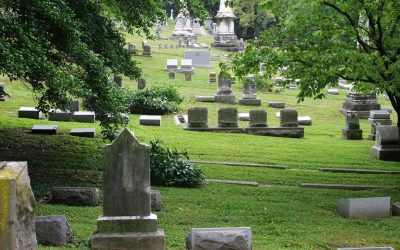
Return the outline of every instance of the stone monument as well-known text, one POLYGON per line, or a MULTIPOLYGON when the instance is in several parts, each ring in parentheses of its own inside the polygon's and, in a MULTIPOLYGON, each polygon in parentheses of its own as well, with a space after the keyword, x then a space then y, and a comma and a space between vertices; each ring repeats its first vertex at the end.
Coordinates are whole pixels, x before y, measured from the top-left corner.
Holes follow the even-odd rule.
POLYGON ((30 184, 30 179, 28 175, 27 162, 0 162, 0 250, 25 250, 27 249, 34 250, 38 249, 35 231, 35 217, 34 219, 35 199, 30 184))
POLYGON ((400 161, 400 142, 399 129, 397 126, 381 125, 376 125, 376 137, 375 144, 371 150, 371 155, 376 158, 380 160, 395 161, 400 161))
POLYGON ((205 36, 207 36, 207 33, 205 29, 201 25, 200 20, 199 18, 195 18, 193 21, 194 25, 193 23, 193 31, 194 35, 205 36))
POLYGON ((345 100, 343 104, 341 109, 339 110, 341 114, 346 114, 347 111, 351 111, 356 112, 359 118, 362 119, 368 119, 370 110, 380 110, 381 106, 378 102, 375 94, 371 94, 365 95, 357 93, 353 91, 350 91, 345 100))
POLYGON ((257 98, 256 94, 257 88, 256 81, 255 83, 254 77, 256 76, 252 75, 249 75, 245 77, 245 82, 243 88, 243 98, 239 100, 239 104, 243 105, 252 106, 261 106, 261 100, 257 98))
POLYGON ((221 107, 218 111, 218 127, 223 128, 237 128, 238 126, 237 120, 238 114, 238 112, 236 107, 221 107))
POLYGON ((208 126, 208 109, 205 107, 193 107, 188 110, 188 127, 197 128, 207 128, 208 126))
POLYGON ((218 88, 217 93, 215 97, 215 101, 218 103, 225 103, 234 104, 235 102, 235 97, 233 93, 231 88, 232 82, 232 78, 229 76, 224 76, 221 72, 218 76, 218 88))
POLYGON ((392 125, 392 122, 390 118, 390 113, 386 110, 371 110, 370 113, 370 117, 369 115, 368 121, 371 125, 371 132, 369 136, 368 137, 369 140, 375 140, 376 130, 376 126, 379 125, 392 125))
POLYGON ((253 127, 268 127, 267 124, 267 114, 265 110, 263 109, 253 109, 255 110, 250 110, 249 115, 250 118, 249 127, 255 128, 253 127))
POLYGON ((161 229, 157 229, 157 216, 151 213, 150 172, 150 161, 149 146, 140 143, 134 135, 126 127, 111 145, 107 145, 104 150, 103 189, 103 215, 98 218, 97 225, 97 230, 91 240, 92 249, 144 249, 153 250, 164 249, 164 231, 161 229))
POLYGON ((147 41, 143 41, 142 44, 143 51, 142 56, 148 57, 152 57, 151 51, 151 47, 148 43, 147 41))
POLYGON ((298 127, 298 114, 297 110, 288 108, 289 109, 284 109, 280 110, 280 126, 283 127, 298 127))
POLYGON ((175 20, 176 20, 176 23, 174 31, 173 31, 171 39, 173 40, 177 40, 181 38, 189 39, 190 38, 194 37, 193 31, 191 27, 191 22, 187 8, 187 4, 185 0, 180 0, 183 6, 175 20))
POLYGON ((223 50, 228 51, 235 52, 239 51, 240 47, 239 41, 238 41, 237 37, 234 32, 234 21, 236 18, 231 8, 226 5, 227 0, 220 0, 220 5, 219 10, 215 18, 217 21, 216 27, 216 31, 214 35, 214 43, 210 46, 223 50))
POLYGON ((175 10, 171 9, 170 16, 170 20, 174 20, 174 13, 173 15, 174 11, 175 10))
POLYGON ((355 112, 347 112, 346 117, 346 124, 344 129, 342 129, 342 136, 344 139, 353 140, 362 140, 362 130, 360 129, 359 120, 358 114, 355 112))

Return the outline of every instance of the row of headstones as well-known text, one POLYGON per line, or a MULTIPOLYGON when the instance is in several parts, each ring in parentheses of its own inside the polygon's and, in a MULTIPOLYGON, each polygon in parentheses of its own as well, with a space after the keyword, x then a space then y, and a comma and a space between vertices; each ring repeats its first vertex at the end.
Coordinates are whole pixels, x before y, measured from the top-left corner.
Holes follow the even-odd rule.
MULTIPOLYGON (((85 123, 95 123, 96 121, 95 116, 96 118, 95 112, 89 111, 79 111, 79 104, 76 100, 77 105, 76 105, 69 111, 63 111, 58 109, 54 110, 50 110, 48 114, 48 121, 61 121, 66 122, 71 121, 85 123)), ((18 118, 41 119, 43 113, 34 107, 21 107, 18 112, 18 118)))
MULTIPOLYGON (((381 160, 400 160, 400 149, 399 140, 400 142, 399 128, 396 126, 391 126, 392 122, 390 118, 390 113, 385 110, 371 110, 369 115, 368 121, 371 125, 371 132, 367 139, 375 140, 375 144, 371 150, 371 155, 381 160)), ((360 129, 359 118, 356 112, 350 111, 346 113, 346 124, 344 129, 342 129, 342 137, 346 139, 353 140, 362 140, 362 130, 360 129)))
MULTIPOLYGON (((193 107, 188 110, 188 128, 208 128, 208 109, 205 107, 193 107)), ((236 107, 221 107, 218 112, 218 127, 225 128, 233 128, 238 127, 238 111, 236 107)), ((280 127, 298 127, 298 115, 297 110, 293 109, 281 109, 280 112, 280 127)), ((267 112, 263 109, 254 109, 249 111, 249 127, 268 127, 267 122, 267 112)))

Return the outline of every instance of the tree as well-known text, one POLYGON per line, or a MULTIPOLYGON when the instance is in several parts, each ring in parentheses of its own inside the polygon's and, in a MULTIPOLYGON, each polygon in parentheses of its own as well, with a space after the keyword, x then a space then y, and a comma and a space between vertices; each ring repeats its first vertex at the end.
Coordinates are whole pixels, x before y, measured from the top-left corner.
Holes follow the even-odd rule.
POLYGON ((45 112, 54 107, 66 109, 70 100, 77 97, 82 99, 95 111, 103 129, 103 135, 111 138, 119 126, 128 123, 120 114, 126 112, 129 106, 124 91, 116 87, 112 82, 113 74, 123 74, 135 80, 140 77, 141 71, 132 59, 132 55, 125 47, 125 40, 123 34, 116 28, 115 21, 123 21, 130 31, 148 35, 153 24, 166 17, 163 10, 165 0, 52 0, 0 0, 0 73, 7 75, 12 80, 20 80, 29 83, 38 100, 38 108, 45 112))
POLYGON ((339 77, 355 83, 354 88, 361 92, 369 92, 386 93, 399 117, 398 127, 400 125, 400 2, 395 0, 264 0, 264 6, 275 15, 279 21, 277 26, 272 27, 261 35, 261 39, 248 46, 244 54, 236 56, 233 60, 233 69, 240 78, 249 73, 256 73, 260 62, 267 63, 267 77, 270 77, 284 67, 288 69, 281 73, 289 81, 300 79, 300 92, 298 96, 299 101, 303 101, 307 97, 324 98, 323 89, 327 86, 336 86, 339 77))

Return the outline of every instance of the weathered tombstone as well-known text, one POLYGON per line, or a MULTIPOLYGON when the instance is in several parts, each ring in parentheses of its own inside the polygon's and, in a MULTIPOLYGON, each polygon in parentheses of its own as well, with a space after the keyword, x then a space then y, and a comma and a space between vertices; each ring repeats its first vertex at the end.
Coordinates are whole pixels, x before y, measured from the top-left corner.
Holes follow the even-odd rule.
POLYGON ((118 87, 122 87, 122 76, 120 75, 114 75, 114 82, 118 87))
POLYGON ((350 92, 346 97, 341 109, 339 110, 342 114, 346 114, 347 111, 353 111, 357 113, 359 118, 361 119, 365 119, 369 117, 369 114, 370 110, 380 110, 381 106, 378 102, 375 94, 364 95, 353 92, 350 92))
POLYGON ((186 248, 189 250, 231 250, 235 249, 240 250, 252 250, 252 237, 251 228, 244 227, 242 228, 192 228, 189 232, 186 238, 186 248))
POLYGON ((283 127, 298 127, 298 114, 297 110, 293 109, 282 109, 280 112, 280 126, 283 127))
POLYGON ((268 102, 268 107, 274 108, 281 109, 285 108, 285 102, 268 102))
POLYGON ((93 236, 91 240, 91 245, 93 250, 108 249, 133 249, 142 249, 155 250, 164 249, 164 231, 161 229, 157 229, 157 216, 151 213, 150 174, 150 155, 148 146, 140 143, 134 135, 126 128, 121 133, 111 145, 107 145, 104 150, 103 189, 103 215, 98 218, 97 227, 97 231, 93 236))
POLYGON ((73 121, 77 122, 86 123, 95 123, 95 112, 87 111, 80 111, 78 112, 74 112, 73 115, 73 121))
POLYGON ((232 78, 229 76, 227 76, 227 77, 222 74, 219 74, 218 77, 218 88, 217 93, 215 97, 217 103, 228 103, 232 104, 235 103, 235 97, 232 91, 231 86, 232 82, 232 78))
POLYGON ((30 179, 28 175, 27 162, 0 162, 0 250, 23 250, 30 249, 34 250, 38 249, 35 231, 34 211, 35 207, 35 199, 30 184, 30 179))
POLYGON ((369 140, 375 140, 376 130, 376 126, 379 125, 392 125, 392 122, 390 118, 390 113, 386 110, 371 110, 370 113, 370 117, 369 115, 368 121, 371 125, 371 132, 369 136, 368 137, 369 140))
POLYGON ((209 77, 209 83, 216 83, 217 81, 217 77, 215 72, 210 72, 209 77))
POLYGON ((149 57, 151 57, 152 56, 151 51, 151 46, 146 42, 148 41, 143 41, 142 44, 143 51, 142 56, 149 57))
POLYGON ((359 120, 358 116, 356 112, 347 112, 346 117, 346 124, 344 129, 342 129, 342 136, 344 139, 353 140, 362 140, 362 130, 360 129, 359 120))
POLYGON ((142 78, 140 78, 139 80, 138 78, 138 83, 137 87, 138 89, 142 89, 146 88, 146 80, 142 78))
POLYGON ((21 118, 38 119, 40 119, 42 115, 42 112, 41 112, 37 109, 33 107, 21 107, 18 112, 18 117, 21 118))
POLYGON ((38 243, 43 245, 58 246, 63 246, 67 244, 72 239, 73 235, 72 231, 64 214, 59 216, 40 216, 36 217, 35 222, 36 235, 38 243))
POLYGON ((70 130, 70 135, 73 136, 84 137, 91 138, 95 138, 96 136, 96 129, 94 128, 74 128, 70 130))
POLYGON ((185 81, 192 81, 192 72, 190 71, 186 71, 185 73, 184 71, 185 77, 185 81))
POLYGON ((162 203, 161 194, 159 191, 155 190, 151 190, 151 210, 154 211, 161 211, 162 207, 162 203))
POLYGON ((236 107, 221 107, 218 111, 218 127, 225 128, 234 128, 238 127, 237 119, 238 117, 238 112, 236 107))
POLYGON ((168 73, 169 79, 175 79, 175 74, 176 76, 175 72, 172 71, 168 73))
POLYGON ((100 190, 95 187, 53 187, 51 194, 51 203, 57 203, 70 205, 81 206, 97 206, 100 201, 100 190))
POLYGON ((193 67, 192 60, 190 59, 182 59, 181 62, 181 70, 184 72, 191 71, 189 72, 193 71, 194 68, 193 67))
POLYGON ((390 216, 390 197, 376 197, 372 198, 361 198, 341 199, 337 201, 337 212, 342 216, 346 218, 381 218, 390 216))
POLYGON ((257 98, 256 94, 257 88, 257 87, 256 83, 254 79, 254 75, 249 75, 245 77, 245 82, 243 88, 243 95, 242 99, 239 100, 239 104, 243 105, 252 106, 261 106, 261 100, 257 98))
POLYGON ((48 116, 48 120, 51 121, 65 121, 63 122, 71 121, 72 119, 72 113, 68 111, 63 111, 59 109, 53 109, 49 111, 48 116))
POLYGON ((168 72, 174 72, 178 71, 178 60, 176 59, 167 59, 167 66, 166 68, 168 72))
POLYGON ((56 125, 34 125, 31 130, 31 133, 36 134, 44 134, 53 135, 57 134, 58 126, 56 125))
POLYGON ((298 117, 298 124, 302 126, 311 126, 312 124, 312 120, 310 116, 301 116, 303 117, 298 117))
POLYGON ((79 100, 72 100, 69 105, 69 111, 73 112, 80 111, 80 109, 79 100))
POLYGON ((328 89, 327 92, 328 94, 333 95, 339 95, 339 93, 338 89, 328 89))
POLYGON ((376 125, 376 137, 375 144, 371 150, 371 155, 376 158, 380 160, 395 161, 400 161, 400 141, 399 130, 397 126, 381 125, 376 125))
POLYGON ((197 128, 199 127, 204 128, 208 127, 208 109, 205 107, 192 107, 194 108, 189 108, 188 113, 188 127, 191 128, 197 128))
POLYGON ((250 114, 248 113, 239 113, 238 116, 238 120, 243 121, 250 121, 250 114))
POLYGON ((140 125, 153 126, 161 126, 161 116, 157 115, 140 115, 139 120, 140 125))
POLYGON ((250 121, 249 126, 252 127, 267 127, 267 114, 265 110, 261 109, 253 109, 255 110, 250 110, 249 115, 250 113, 250 121))
POLYGON ((3 93, 5 92, 5 84, 4 83, 0 83, 0 101, 5 101, 5 95, 1 93, 3 93))
POLYGON ((212 68, 211 61, 211 55, 209 51, 201 50, 189 50, 184 52, 184 58, 192 60, 193 67, 197 67, 212 68))

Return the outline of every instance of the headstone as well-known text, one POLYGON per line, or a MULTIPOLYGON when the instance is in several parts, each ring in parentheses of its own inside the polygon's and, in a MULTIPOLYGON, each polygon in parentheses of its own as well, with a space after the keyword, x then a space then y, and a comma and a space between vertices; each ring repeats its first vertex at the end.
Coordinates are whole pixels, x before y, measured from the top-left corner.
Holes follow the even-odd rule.
POLYGON ((207 36, 207 32, 206 31, 201 25, 200 20, 199 18, 195 18, 193 21, 193 31, 194 35, 203 36, 207 36))
POLYGON ((121 88, 122 86, 122 76, 120 75, 114 75, 114 82, 117 86, 121 88))
POLYGON ((242 99, 239 100, 239 104, 243 105, 252 106, 261 106, 261 100, 257 98, 256 94, 257 88, 257 87, 256 83, 254 79, 254 75, 249 75, 245 77, 245 82, 243 88, 243 95, 242 99))
POLYGON ((128 43, 128 49, 131 54, 135 54, 136 52, 136 48, 135 44, 131 43, 128 43))
POLYGON ((170 16, 170 20, 174 20, 174 14, 173 16, 174 11, 175 10, 171 9, 170 16))
POLYGON ((161 116, 155 115, 140 115, 139 122, 140 120, 140 125, 153 126, 161 126, 161 116))
POLYGON ((139 79, 138 80, 138 87, 136 88, 141 89, 145 89, 146 87, 146 80, 142 78, 141 78, 139 79))
POLYGON ((310 126, 312 125, 312 121, 311 117, 307 116, 302 116, 304 117, 298 117, 298 124, 302 126, 310 126))
POLYGON ((71 121, 72 119, 72 113, 68 111, 63 111, 59 109, 53 109, 49 111, 48 116, 48 120, 51 121, 65 121, 63 122, 71 121))
POLYGON ((80 111, 79 100, 72 100, 69 105, 70 108, 69 111, 72 112, 80 111))
POLYGON ((208 127, 208 109, 205 107, 193 107, 188 109, 188 127, 193 128, 199 128, 208 127))
POLYGON ((209 77, 209 83, 216 83, 217 81, 217 77, 215 72, 210 72, 209 77))
POLYGON ((369 117, 369 114, 370 110, 379 110, 381 109, 381 105, 379 104, 375 94, 365 95, 359 94, 354 92, 350 92, 346 97, 345 101, 344 102, 340 111, 342 114, 346 114, 347 111, 353 111, 357 113, 359 118, 361 119, 365 119, 369 117))
POLYGON ((0 95, 0 101, 5 101, 6 96, 3 94, 1 94, 2 93, 6 92, 5 91, 5 85, 4 83, 0 83, 0 95))
POLYGON ((250 121, 249 126, 253 128, 254 127, 267 127, 267 114, 265 110, 261 109, 253 109, 255 110, 250 110, 249 115, 250 113, 250 121))
POLYGON ((215 96, 196 96, 195 99, 196 102, 215 102, 215 96))
POLYGON ((190 59, 182 59, 181 62, 181 70, 185 72, 190 71, 190 72, 193 71, 194 68, 193 67, 192 60, 190 59))
POLYGON ((35 207, 35 198, 30 185, 30 179, 28 175, 27 162, 0 162, 0 244, 0 250, 22 250, 29 249, 36 250, 38 249, 35 231, 34 211, 35 207))
POLYGON ((37 134, 44 134, 53 135, 57 134, 58 126, 56 125, 34 125, 31 130, 32 133, 37 134))
POLYGON ((73 235, 72 231, 64 214, 59 216, 40 216, 36 217, 35 222, 36 236, 39 244, 53 246, 65 246, 72 239, 73 235))
POLYGON ((95 187, 53 187, 51 194, 51 203, 57 203, 69 205, 80 206, 97 206, 101 199, 100 190, 95 187))
POLYGON ((108 249, 132 249, 132 245, 137 249, 164 250, 164 231, 161 229, 157 229, 157 216, 151 213, 150 174, 150 157, 149 146, 140 143, 134 135, 126 128, 120 134, 112 144, 105 147, 104 152, 103 185, 103 215, 98 218, 97 229, 91 240, 91 246, 93 250, 108 249))
POLYGON ((151 210, 154 211, 161 211, 162 207, 161 193, 159 191, 155 190, 151 190, 151 210))
POLYGON ((146 42, 148 41, 143 41, 142 44, 143 51, 142 56, 149 57, 151 57, 152 56, 151 51, 151 46, 146 42))
POLYGON ((69 134, 72 136, 84 137, 91 138, 95 138, 96 136, 96 129, 94 128, 75 128, 71 129, 69 134))
POLYGON ((234 128, 238 127, 237 119, 238 117, 238 112, 236 107, 221 107, 218 111, 218 127, 225 128, 234 128))
POLYGON ((187 10, 187 5, 186 7, 184 2, 184 6, 181 9, 175 20, 175 26, 171 39, 173 40, 177 40, 183 38, 192 38, 194 35, 193 31, 191 27, 191 21, 189 15, 188 17, 189 13, 187 10))
POLYGON ((95 113, 90 111, 80 111, 78 112, 74 112, 73 115, 73 121, 77 122, 86 123, 95 123, 95 113))
POLYGON ((234 104, 235 102, 235 97, 233 93, 231 88, 232 82, 232 78, 229 76, 227 76, 227 77, 222 74, 219 74, 218 79, 218 88, 217 93, 215 97, 217 103, 225 103, 234 104))
POLYGON ((375 140, 376 130, 376 126, 379 125, 392 125, 392 122, 390 118, 390 113, 386 110, 371 110, 370 113, 370 117, 369 115, 368 121, 371 125, 371 131, 369 136, 368 137, 369 140, 375 140))
POLYGON ((235 27, 234 21, 236 17, 232 9, 228 6, 226 6, 226 0, 220 0, 220 5, 219 10, 215 18, 217 20, 216 29, 214 36, 214 43, 210 46, 227 51, 236 52, 240 50, 240 45, 236 35, 234 25, 235 27))
POLYGON ((238 120, 243 121, 250 121, 250 113, 239 113, 238 116, 238 120))
POLYGON ((40 119, 42 115, 42 112, 41 112, 37 109, 33 107, 21 107, 18 112, 18 117, 21 118, 38 119, 40 119))
POLYGON ((298 114, 297 110, 293 109, 282 109, 280 112, 280 126, 283 127, 298 127, 298 114))
POLYGON ((235 249, 240 250, 252 250, 252 237, 251 228, 244 227, 242 228, 192 228, 189 232, 186 238, 186 248, 189 250, 231 250, 235 249))
POLYGON ((400 141, 399 130, 397 126, 377 125, 376 128, 376 137, 375 144, 371 150, 371 155, 376 158, 380 160, 393 161, 400 161, 400 141))
POLYGON ((175 72, 172 72, 172 71, 168 73, 169 77, 169 79, 175 79, 175 72))
POLYGON ((281 109, 285 108, 285 102, 268 102, 268 107, 281 109))
POLYGON ((400 216, 400 203, 394 203, 392 207, 392 213, 393 215, 400 216))
POLYGON ((328 94, 333 95, 339 95, 339 91, 336 89, 328 89, 327 92, 328 94))
POLYGON ((178 71, 178 60, 176 59, 167 59, 167 71, 170 72, 174 72, 178 71))
POLYGON ((337 201, 337 211, 342 217, 351 219, 356 218, 382 218, 390 216, 390 197, 375 197, 373 198, 361 198, 341 199, 337 201))
POLYGON ((185 81, 192 81, 192 72, 190 71, 186 71, 185 73, 184 71, 185 77, 185 81))
POLYGON ((192 60, 192 63, 193 67, 197 67, 212 68, 211 61, 211 55, 209 51, 201 50, 189 50, 184 52, 184 58, 192 60))
POLYGON ((351 140, 362 140, 362 130, 360 129, 359 120, 358 116, 356 112, 347 112, 346 117, 346 124, 344 129, 342 129, 342 136, 344 139, 351 140))

